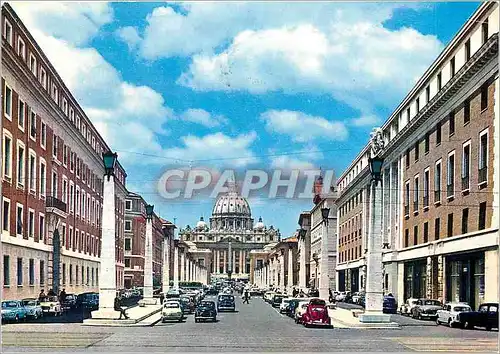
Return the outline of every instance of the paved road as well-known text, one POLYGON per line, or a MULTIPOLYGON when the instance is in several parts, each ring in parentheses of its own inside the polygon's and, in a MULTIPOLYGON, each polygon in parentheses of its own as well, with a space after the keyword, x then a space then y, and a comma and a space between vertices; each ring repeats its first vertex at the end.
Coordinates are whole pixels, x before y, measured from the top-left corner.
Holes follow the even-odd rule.
POLYGON ((498 352, 497 340, 498 332, 489 332, 481 330, 469 331, 438 326, 420 326, 404 327, 398 330, 336 329, 314 329, 296 325, 290 318, 281 315, 259 298, 252 298, 250 305, 244 305, 237 299, 238 313, 220 313, 218 323, 195 323, 191 315, 184 323, 158 323, 154 327, 140 328, 101 328, 83 327, 79 324, 28 324, 8 325, 3 327, 3 352, 31 351, 70 352, 95 352, 170 352, 181 351, 185 352, 248 351, 286 351, 290 352, 319 351, 385 351, 390 352, 413 351, 457 351, 498 352))

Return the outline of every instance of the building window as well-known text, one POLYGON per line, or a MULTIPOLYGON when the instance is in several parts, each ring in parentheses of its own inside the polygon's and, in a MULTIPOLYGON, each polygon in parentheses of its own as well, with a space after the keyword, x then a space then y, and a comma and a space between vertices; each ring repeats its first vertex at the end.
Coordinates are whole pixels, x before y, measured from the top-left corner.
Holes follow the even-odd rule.
POLYGON ((46 193, 46 166, 44 161, 42 160, 40 160, 40 172, 39 176, 40 180, 40 196, 45 197, 46 193))
POLYGON ((428 208, 429 204, 429 182, 429 169, 426 169, 424 172, 424 179, 423 198, 423 205, 424 209, 428 208))
POLYGON ((468 231, 468 222, 469 210, 470 209, 466 208, 462 210, 462 234, 466 234, 468 231))
POLYGON ((129 238, 125 238, 125 249, 126 251, 130 251, 132 249, 131 246, 131 239, 129 238))
POLYGON ((410 121, 411 111, 410 113, 410 108, 409 106, 406 110, 406 115, 407 123, 411 122, 410 121))
POLYGON ((40 285, 44 285, 45 281, 45 264, 43 260, 41 260, 40 263, 40 281, 40 285))
POLYGON ((427 133, 425 134, 424 145, 424 151, 426 155, 429 151, 430 147, 430 137, 429 133, 427 133))
POLYGON ((126 210, 132 210, 132 201, 130 200, 126 200, 125 207, 126 210))
POLYGON ((409 246, 409 230, 407 229, 405 229, 405 233, 404 246, 405 248, 409 246))
POLYGON ((66 230, 66 225, 62 225, 62 245, 65 246, 66 246, 67 242, 66 241, 66 235, 67 237, 66 230))
POLYGON ((25 103, 21 100, 19 98, 18 103, 18 125, 20 129, 20 130, 24 131, 25 125, 25 103))
POLYGON ((440 91, 442 88, 442 74, 440 71, 437 76, 437 91, 440 91))
POLYGON ((3 198, 3 216, 2 223, 3 231, 5 231, 8 233, 10 233, 10 200, 3 198))
POLYGON ((30 137, 31 139, 35 139, 36 137, 36 128, 37 116, 35 112, 31 110, 30 111, 30 137))
POLYGON ((471 55, 470 39, 468 39, 465 43, 465 60, 466 62, 470 59, 471 55))
POLYGON ((53 135, 53 150, 52 154, 53 156, 57 161, 58 155, 58 137, 55 135, 53 135))
POLYGON ((18 158, 17 161, 17 185, 21 187, 24 187, 25 170, 25 152, 24 145, 22 145, 18 140, 17 153, 18 158))
POLYGON ((435 240, 439 240, 440 236, 440 218, 436 218, 435 221, 434 232, 435 236, 435 240))
POLYGON ((10 286, 10 256, 8 255, 4 255, 3 258, 3 283, 4 287, 9 286, 10 286))
POLYGON ((69 284, 72 285, 73 283, 73 266, 71 263, 69 266, 69 284))
POLYGON ((36 192, 36 169, 37 171, 36 164, 36 156, 34 156, 30 151, 29 158, 29 190, 33 192, 36 192))
POLYGON ((62 188, 62 201, 65 203, 69 202, 68 201, 68 184, 67 180, 63 175, 62 188))
POLYGON ((23 284, 23 259, 19 257, 17 259, 17 284, 18 286, 22 286, 23 284))
POLYGON ((408 168, 409 168, 410 164, 410 151, 408 148, 405 153, 405 167, 408 168))
POLYGON ((21 37, 18 37, 18 55, 20 55, 25 61, 26 57, 26 47, 24 42, 21 37))
POLYGON ((455 119, 454 112, 451 112, 449 115, 449 136, 450 136, 454 135, 455 131, 455 119))
POLYGON ((423 232, 423 242, 426 243, 428 242, 428 235, 429 231, 428 222, 426 222, 424 223, 423 232))
POLYGON ((40 81, 44 89, 47 89, 47 78, 45 69, 41 68, 40 69, 40 81))
POLYGON ((419 177, 418 175, 414 177, 414 196, 413 203, 414 203, 413 207, 414 213, 417 213, 418 211, 419 191, 419 177))
POLYGON ((467 125, 470 121, 470 101, 468 100, 467 99, 464 103, 464 112, 463 121, 464 125, 467 125))
POLYGON ((439 123, 441 122, 437 123, 436 128, 436 146, 440 145, 441 143, 441 123, 439 123))
POLYGON ((447 237, 449 237, 453 236, 453 213, 449 213, 451 214, 448 214, 447 231, 447 237))
POLYGON ((470 183, 470 177, 469 179, 470 173, 470 141, 463 146, 462 163, 462 191, 468 191, 470 187, 469 185, 470 183))
POLYGON ((453 152, 448 155, 447 166, 447 197, 450 198, 454 196, 454 179, 455 165, 454 156, 455 158, 454 152, 453 152))
POLYGON ((418 97, 415 102, 416 108, 416 113, 417 115, 420 110, 420 100, 418 97))
POLYGON ((487 183, 488 159, 488 131, 486 130, 480 133, 479 144, 479 160, 478 158, 479 163, 478 180, 479 184, 487 183))
POLYGON ((6 39, 11 46, 12 46, 13 42, 13 33, 11 24, 5 19, 4 26, 4 32, 3 34, 6 39))
POLYGON ((4 136, 3 155, 3 176, 10 180, 12 177, 12 137, 7 135, 4 133, 3 138, 4 136))
POLYGON ((125 223, 125 231, 131 231, 132 229, 132 221, 128 220, 126 220, 125 223))
POLYGON ((485 110, 488 106, 488 86, 489 85, 485 84, 481 87, 481 111, 485 110))
POLYGON ((79 283, 79 267, 77 264, 75 267, 75 280, 77 286, 79 283))
POLYGON ((66 283, 66 265, 64 262, 62 265, 62 284, 65 285, 66 283))
POLYGON ((51 196, 55 197, 53 198, 58 198, 58 179, 57 174, 54 170, 52 173, 52 181, 51 185, 52 189, 51 196))
POLYGON ((418 243, 418 227, 416 224, 414 227, 414 234, 413 241, 413 245, 417 245, 418 243))
POLYGON ((481 26, 482 30, 482 41, 483 45, 487 41, 489 37, 488 28, 488 19, 486 19, 482 24, 481 26))
POLYGON ((125 268, 130 268, 131 266, 131 260, 129 258, 125 258, 125 268))
POLYGON ((481 202, 479 205, 479 215, 478 226, 478 230, 484 230, 486 227, 486 202, 481 202))
POLYGON ((29 259, 29 285, 32 286, 33 286, 35 282, 34 277, 35 279, 34 272, 35 272, 34 267, 34 259, 29 259))
POLYGON ((16 232, 17 236, 23 236, 23 231, 24 227, 23 222, 24 219, 23 206, 19 204, 17 204, 16 223, 16 232))
POLYGON ((35 57, 31 52, 30 57, 30 70, 37 78, 37 62, 35 57))
POLYGON ((429 84, 426 88, 425 93, 426 93, 425 98, 426 96, 426 105, 430 100, 430 87, 429 84))
POLYGON ((68 106, 66 98, 64 98, 62 99, 63 111, 66 116, 68 116, 68 106))
POLYGON ((5 88, 4 115, 10 120, 12 120, 12 91, 10 87, 5 84, 5 88))
POLYGON ((407 181, 405 184, 405 216, 407 217, 409 216, 409 212, 410 194, 410 181, 407 181))
POLYGON ((52 97, 55 102, 58 103, 58 90, 55 84, 53 84, 52 89, 52 97))
POLYGON ((45 219, 44 215, 39 215, 39 239, 40 241, 45 242, 45 219))
POLYGON ((419 160, 419 142, 418 140, 415 144, 414 148, 415 152, 415 162, 419 160))
POLYGON ((32 238, 34 238, 35 226, 35 211, 30 209, 28 215, 28 236, 32 238))
POLYGON ((42 148, 45 149, 46 145, 46 126, 45 122, 41 122, 41 136, 40 143, 42 148))
POLYGON ((455 57, 453 57, 450 61, 450 78, 453 78, 455 74, 455 57))

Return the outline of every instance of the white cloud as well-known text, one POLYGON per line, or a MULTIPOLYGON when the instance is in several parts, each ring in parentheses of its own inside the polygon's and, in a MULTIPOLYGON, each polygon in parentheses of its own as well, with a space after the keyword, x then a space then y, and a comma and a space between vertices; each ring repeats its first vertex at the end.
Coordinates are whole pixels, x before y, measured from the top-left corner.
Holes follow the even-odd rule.
POLYGON ((207 111, 202 109, 188 109, 181 114, 179 118, 182 120, 197 123, 210 128, 216 127, 227 123, 227 119, 221 115, 214 115, 207 111))
POLYGON ((271 167, 273 168, 285 170, 308 170, 319 169, 313 163, 309 161, 291 157, 286 155, 284 156, 276 156, 271 159, 271 167))
POLYGON ((270 132, 289 135, 294 142, 311 142, 316 138, 323 138, 329 140, 344 140, 348 137, 348 132, 343 122, 330 121, 322 117, 311 116, 301 112, 285 110, 270 110, 265 112, 261 116, 261 120, 265 122, 267 130, 270 132))
POLYGON ((380 123, 380 119, 377 116, 373 115, 364 115, 359 117, 352 120, 351 124, 358 127, 368 126, 372 126, 373 127, 380 123))
POLYGON ((146 17, 146 26, 143 31, 139 52, 146 59, 154 59, 178 56, 188 56, 199 53, 212 53, 232 39, 239 33, 249 29, 258 30, 315 23, 320 28, 327 28, 331 24, 342 20, 347 22, 369 19, 373 21, 382 22, 390 18, 394 8, 405 7, 416 7, 416 4, 364 4, 320 3, 288 3, 230 2, 219 3, 215 2, 187 2, 164 5, 156 8, 146 17))
POLYGON ((115 33, 118 38, 123 41, 128 45, 130 51, 136 48, 138 48, 137 47, 141 41, 142 40, 136 28, 129 26, 125 27, 123 27, 118 29, 115 33))
POLYGON ((34 28, 43 29, 44 34, 67 41, 75 45, 81 45, 85 44, 98 33, 99 29, 104 25, 112 21, 113 17, 113 12, 110 3, 104 2, 76 2, 42 1, 23 1, 19 2, 11 2, 12 6, 23 22, 30 30, 34 28))
POLYGON ((365 113, 372 112, 378 105, 391 106, 412 83, 414 77, 420 75, 442 47, 436 37, 422 34, 410 28, 405 28, 395 31, 388 30, 380 24, 370 22, 350 24, 340 22, 332 25, 327 31, 323 31, 309 24, 258 31, 244 31, 237 35, 228 48, 219 54, 211 55, 203 54, 195 55, 189 69, 180 76, 178 83, 199 91, 221 90, 226 91, 240 90, 258 94, 273 91, 281 91, 287 93, 307 92, 327 93, 365 113))

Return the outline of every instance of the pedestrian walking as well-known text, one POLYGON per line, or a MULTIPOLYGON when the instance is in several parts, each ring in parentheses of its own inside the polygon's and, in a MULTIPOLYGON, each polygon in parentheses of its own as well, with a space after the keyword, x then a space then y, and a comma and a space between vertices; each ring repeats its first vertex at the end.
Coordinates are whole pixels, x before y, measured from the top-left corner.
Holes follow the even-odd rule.
POLYGON ((165 297, 164 293, 161 293, 160 296, 160 304, 163 304, 165 297))
POLYGON ((250 295, 247 289, 246 291, 245 289, 244 294, 244 299, 243 303, 245 303, 249 304, 250 295))
POLYGON ((44 293, 44 289, 42 289, 38 297, 38 298, 41 302, 46 296, 45 291, 44 293))
POLYGON ((59 296, 59 300, 61 304, 63 304, 66 298, 66 293, 64 288, 60 293, 59 296))
POLYGON ((119 318, 121 321, 122 317, 123 315, 124 317, 124 319, 129 319, 129 318, 126 313, 125 308, 124 310, 121 306, 121 300, 118 294, 117 294, 114 301, 114 310, 120 312, 120 316, 119 318))
POLYGON ((294 298, 297 297, 298 293, 298 291, 294 286, 293 288, 292 295, 294 298))

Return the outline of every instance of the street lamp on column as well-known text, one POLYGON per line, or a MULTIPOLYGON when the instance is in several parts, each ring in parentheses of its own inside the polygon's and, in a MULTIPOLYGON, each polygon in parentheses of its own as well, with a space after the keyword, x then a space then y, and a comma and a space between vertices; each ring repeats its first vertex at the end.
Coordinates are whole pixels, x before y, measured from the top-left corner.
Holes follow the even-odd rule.
MULTIPOLYGON (((379 182, 383 181, 382 180, 381 173, 382 175, 382 167, 384 160, 383 158, 376 156, 372 158, 369 158, 369 165, 371 176, 371 181, 374 182, 375 187, 377 187, 379 182)), ((382 248, 385 249, 389 249, 389 243, 385 242, 384 241, 382 248)))
POLYGON ((153 248, 152 231, 152 223, 154 206, 149 204, 145 206, 146 212, 146 239, 144 273, 144 293, 143 297, 145 301, 149 303, 153 303, 153 257, 152 253, 153 248))
POLYGON ((325 208, 327 207, 323 208, 322 207, 321 211, 323 222, 326 225, 328 225, 328 219, 330 211, 330 208, 325 208))

